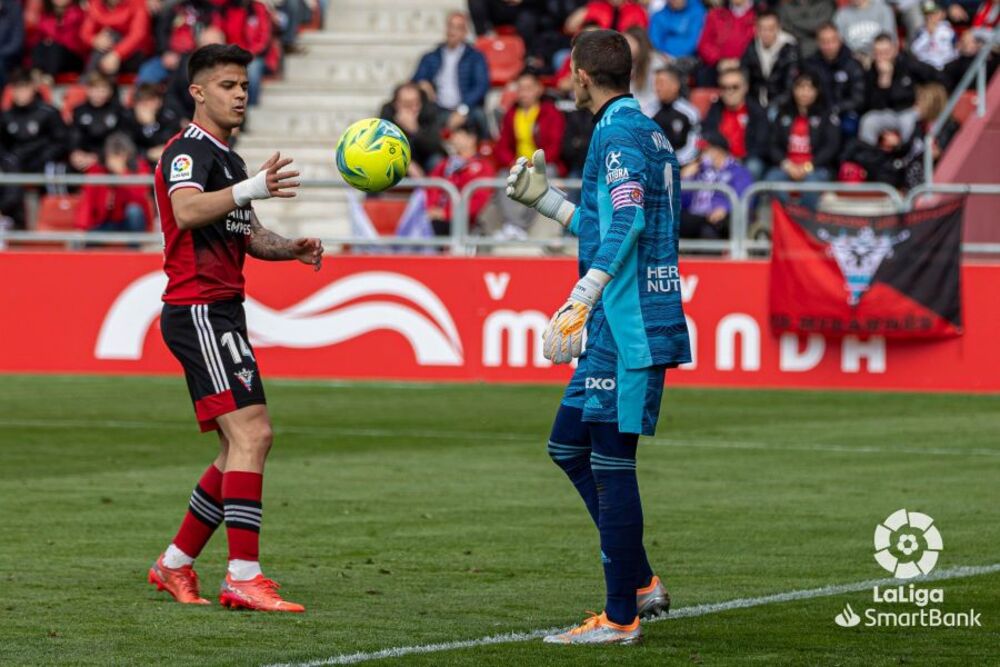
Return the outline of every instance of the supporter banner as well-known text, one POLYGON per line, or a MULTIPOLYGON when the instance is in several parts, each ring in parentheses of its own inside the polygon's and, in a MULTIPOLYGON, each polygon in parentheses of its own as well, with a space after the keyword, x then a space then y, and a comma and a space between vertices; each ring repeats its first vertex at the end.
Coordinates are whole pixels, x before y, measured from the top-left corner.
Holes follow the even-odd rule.
POLYGON ((949 337, 961 334, 960 267, 962 216, 965 202, 964 197, 930 209, 899 215, 860 217, 815 212, 799 206, 784 207, 775 200, 770 290, 771 327, 776 332, 820 333, 830 337, 851 334, 882 335, 892 339, 949 337))
MULTIPOLYGON (((265 377, 359 378, 407 380, 565 382, 572 369, 551 366, 541 355, 541 335, 552 312, 564 301, 577 276, 574 259, 487 259, 372 256, 331 257, 318 274, 298 263, 247 262, 249 330, 265 377)), ((892 341, 880 336, 847 335, 837 339, 791 333, 772 336, 768 331, 768 262, 688 261, 681 264, 682 278, 663 281, 656 288, 681 291, 696 352, 693 364, 668 373, 668 384, 746 387, 812 387, 1000 391, 1000 347, 994 343, 1000 320, 996 297, 1000 266, 965 266, 962 274, 965 296, 965 336, 935 341, 892 341)), ((44 253, 0 252, 0 372, 179 373, 179 367, 162 342, 158 324, 164 280, 160 257, 135 253, 44 253)))

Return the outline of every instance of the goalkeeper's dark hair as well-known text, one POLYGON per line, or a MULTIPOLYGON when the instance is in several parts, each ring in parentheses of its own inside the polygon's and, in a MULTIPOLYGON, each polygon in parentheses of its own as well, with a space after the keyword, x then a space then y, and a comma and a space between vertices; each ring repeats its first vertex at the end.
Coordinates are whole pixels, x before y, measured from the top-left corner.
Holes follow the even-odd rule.
POLYGON ((203 71, 209 70, 221 65, 235 64, 245 68, 251 63, 254 57, 252 53, 234 44, 210 44, 197 49, 190 57, 187 67, 188 81, 193 82, 196 76, 203 71))
POLYGON ((586 72, 597 87, 614 92, 628 92, 630 88, 632 65, 631 50, 624 36, 619 32, 612 30, 594 30, 587 32, 582 32, 574 38, 572 52, 573 66, 586 72))

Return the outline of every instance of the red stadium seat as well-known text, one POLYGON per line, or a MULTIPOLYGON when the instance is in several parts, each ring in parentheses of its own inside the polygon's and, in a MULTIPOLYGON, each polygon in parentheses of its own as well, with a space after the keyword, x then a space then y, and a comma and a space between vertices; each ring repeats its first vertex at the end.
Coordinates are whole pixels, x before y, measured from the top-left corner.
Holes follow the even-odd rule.
POLYGON ((408 202, 408 198, 366 198, 363 205, 365 210, 371 221, 373 226, 380 236, 393 236, 408 202))
POLYGON ((36 222, 37 231, 66 231, 75 229, 75 221, 76 209, 79 203, 79 195, 49 195, 41 197, 36 222))
POLYGON ((972 90, 968 90, 960 97, 953 111, 952 115, 956 122, 960 124, 964 123, 975 111, 976 107, 976 92, 972 90))
POLYGON ((518 35, 499 35, 495 37, 481 37, 477 39, 475 45, 484 55, 488 64, 491 86, 502 86, 512 80, 523 70, 526 50, 523 40, 518 35))
POLYGON ((691 89, 689 101, 698 111, 701 118, 704 119, 711 105, 718 99, 720 89, 704 87, 691 89))
POLYGON ((62 114, 64 121, 68 124, 72 123, 74 109, 85 101, 87 96, 86 86, 82 84, 79 84, 68 87, 65 91, 62 103, 62 114))

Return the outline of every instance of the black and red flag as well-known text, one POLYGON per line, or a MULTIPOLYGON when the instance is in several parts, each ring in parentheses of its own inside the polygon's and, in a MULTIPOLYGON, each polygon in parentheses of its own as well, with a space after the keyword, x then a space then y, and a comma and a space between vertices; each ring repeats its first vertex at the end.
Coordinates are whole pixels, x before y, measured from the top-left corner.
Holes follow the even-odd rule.
POLYGON ((956 198, 931 208, 903 214, 864 217, 816 212, 800 206, 784 206, 774 201, 773 238, 770 289, 771 326, 774 332, 820 333, 828 336, 857 335, 880 335, 892 338, 937 338, 961 335, 960 263, 964 198, 956 198))

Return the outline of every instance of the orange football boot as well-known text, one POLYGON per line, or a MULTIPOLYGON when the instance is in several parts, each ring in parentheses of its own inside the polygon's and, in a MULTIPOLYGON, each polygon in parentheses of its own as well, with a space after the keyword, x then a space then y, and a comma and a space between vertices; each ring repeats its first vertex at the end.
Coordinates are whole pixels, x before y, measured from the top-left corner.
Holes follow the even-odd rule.
POLYGON ((163 556, 161 555, 148 571, 148 582, 155 585, 158 591, 167 591, 177 601, 184 604, 191 604, 208 605, 212 603, 200 596, 198 576, 191 565, 175 568, 169 568, 163 564, 163 556))
POLYGON ((280 587, 276 582, 261 575, 246 581, 234 581, 228 573, 221 587, 219 600, 222 605, 231 609, 245 609, 261 611, 271 611, 300 613, 305 611, 304 606, 283 600, 276 590, 280 587))

